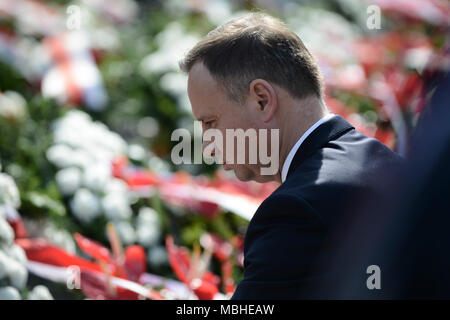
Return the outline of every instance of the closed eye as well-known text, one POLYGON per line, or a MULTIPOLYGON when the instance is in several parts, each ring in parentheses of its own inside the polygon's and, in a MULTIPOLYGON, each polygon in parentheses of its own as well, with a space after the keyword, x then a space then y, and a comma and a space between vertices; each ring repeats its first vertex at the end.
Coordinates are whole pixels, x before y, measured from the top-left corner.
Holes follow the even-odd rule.
POLYGON ((204 122, 205 127, 208 128, 212 126, 215 121, 216 120, 212 120, 204 122))

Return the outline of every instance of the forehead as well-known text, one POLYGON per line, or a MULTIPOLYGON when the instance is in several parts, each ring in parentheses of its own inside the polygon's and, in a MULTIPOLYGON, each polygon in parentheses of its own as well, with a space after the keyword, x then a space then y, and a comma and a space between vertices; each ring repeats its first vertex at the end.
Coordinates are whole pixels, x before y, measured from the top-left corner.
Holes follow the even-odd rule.
POLYGON ((198 62, 190 69, 188 76, 188 95, 191 103, 193 114, 197 119, 205 117, 217 115, 229 102, 227 97, 216 81, 202 62, 198 62))

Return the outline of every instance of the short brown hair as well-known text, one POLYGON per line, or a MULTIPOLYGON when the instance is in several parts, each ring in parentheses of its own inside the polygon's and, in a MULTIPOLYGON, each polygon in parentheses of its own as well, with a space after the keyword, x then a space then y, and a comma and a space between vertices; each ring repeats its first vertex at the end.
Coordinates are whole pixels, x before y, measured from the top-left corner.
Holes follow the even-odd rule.
POLYGON ((202 61, 212 75, 226 91, 231 99, 237 102, 243 103, 248 94, 249 84, 255 79, 260 78, 278 85, 286 90, 293 96, 299 98, 305 98, 312 95, 322 98, 322 84, 321 75, 314 59, 304 45, 300 38, 281 21, 269 15, 260 12, 258 13, 251 13, 232 20, 213 30, 193 48, 189 51, 183 60, 179 63, 181 70, 188 73, 196 62, 202 61))

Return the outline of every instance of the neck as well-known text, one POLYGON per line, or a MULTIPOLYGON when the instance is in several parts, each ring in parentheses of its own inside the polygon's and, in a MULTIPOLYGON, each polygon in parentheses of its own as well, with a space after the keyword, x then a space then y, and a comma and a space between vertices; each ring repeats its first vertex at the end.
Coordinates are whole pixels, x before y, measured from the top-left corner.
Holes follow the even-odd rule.
POLYGON ((324 103, 320 100, 316 98, 306 98, 302 100, 293 100, 291 104, 286 106, 284 111, 285 111, 280 123, 283 123, 283 127, 280 126, 280 140, 279 163, 279 170, 275 178, 275 180, 281 183, 282 181, 282 176, 281 174, 284 163, 289 153, 300 138, 311 126, 329 113, 324 103))

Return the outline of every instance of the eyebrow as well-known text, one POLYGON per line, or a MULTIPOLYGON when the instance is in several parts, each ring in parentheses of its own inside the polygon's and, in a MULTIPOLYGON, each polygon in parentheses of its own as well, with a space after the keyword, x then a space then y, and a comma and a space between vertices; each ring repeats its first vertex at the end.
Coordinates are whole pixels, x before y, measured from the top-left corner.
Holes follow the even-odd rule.
POLYGON ((212 116, 202 116, 204 117, 200 117, 196 120, 203 122, 205 122, 205 118, 206 119, 211 118, 211 119, 209 119, 209 121, 213 119, 212 118, 212 116))

